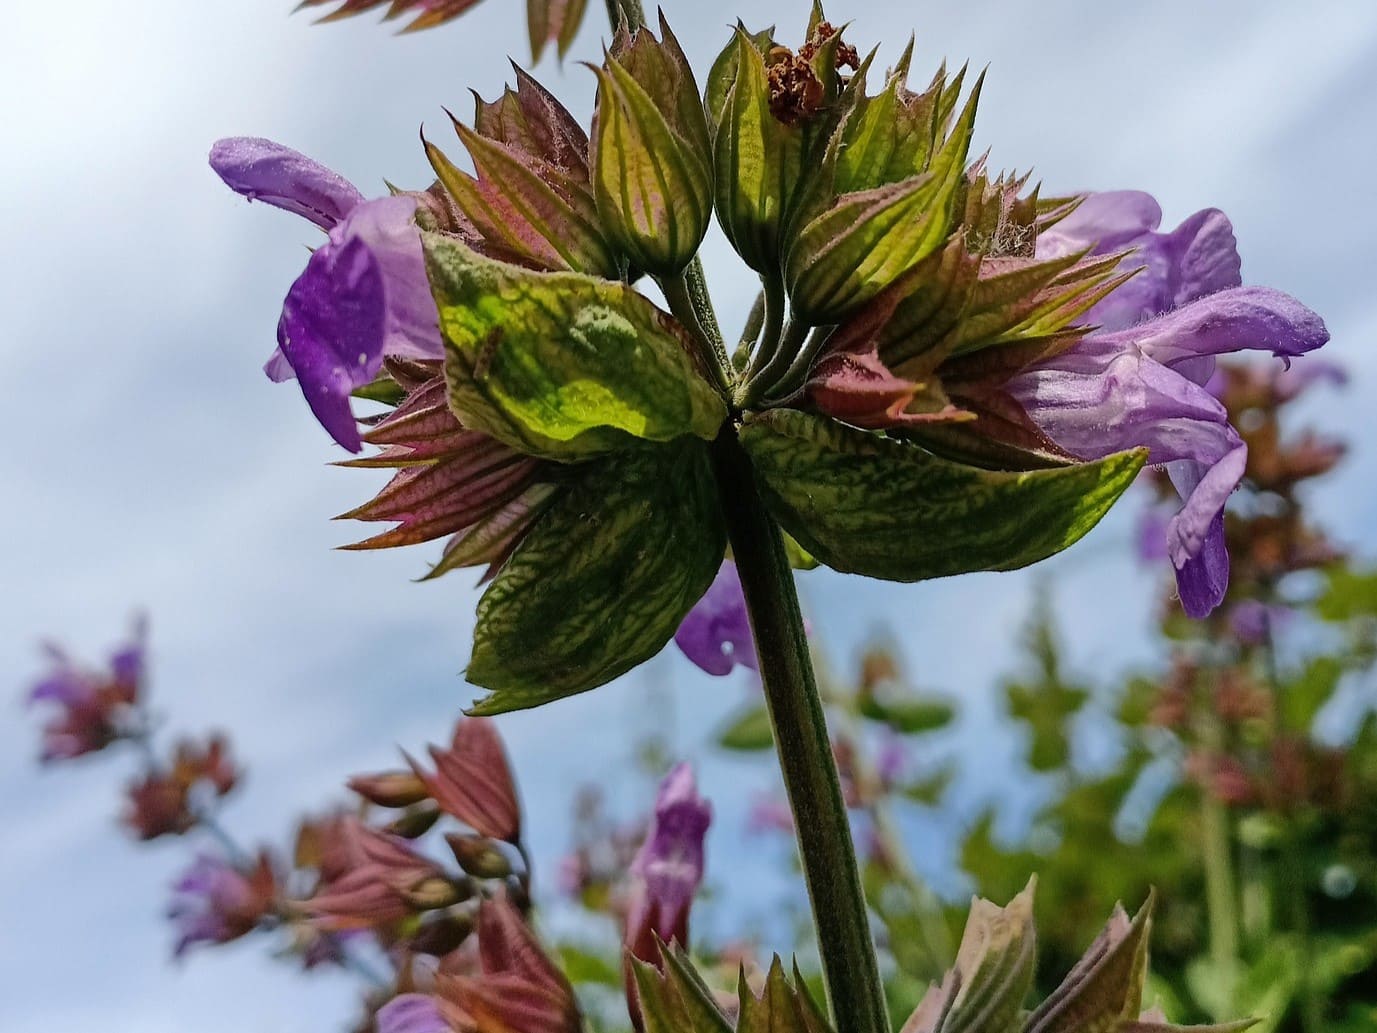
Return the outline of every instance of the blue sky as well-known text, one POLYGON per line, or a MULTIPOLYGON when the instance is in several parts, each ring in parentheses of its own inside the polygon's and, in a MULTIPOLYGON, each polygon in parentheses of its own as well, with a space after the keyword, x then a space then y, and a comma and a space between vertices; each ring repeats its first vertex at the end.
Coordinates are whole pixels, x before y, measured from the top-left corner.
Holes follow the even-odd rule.
MULTIPOLYGON (((399 40, 367 19, 315 29, 283 0, 211 5, 162 0, 117 4, 72 0, 62 5, 13 4, 0 45, 4 143, 0 165, 0 299, 6 411, 15 439, 0 460, 0 539, 8 545, 0 591, 0 829, 0 1027, 10 1033, 332 1030, 354 1007, 344 978, 298 979, 252 943, 171 967, 160 911, 184 849, 135 849, 114 829, 118 763, 35 771, 35 720, 18 703, 46 635, 95 654, 120 637, 136 607, 152 613, 156 696, 172 730, 227 729, 253 774, 226 817, 245 837, 282 838, 300 805, 328 798, 349 773, 389 763, 395 747, 440 738, 472 693, 460 677, 477 594, 467 573, 416 586, 433 549, 356 556, 334 552, 356 529, 326 521, 368 495, 370 475, 326 466, 339 456, 291 388, 262 378, 282 296, 314 239, 306 223, 229 195, 204 164, 210 142, 226 134, 268 135, 316 156, 370 191, 428 182, 417 126, 444 138, 443 104, 467 111, 469 85, 491 97, 524 55, 524 19, 515 0, 489 0, 453 27, 399 40)), ((1348 391, 1310 404, 1316 423, 1352 436, 1356 452, 1322 497, 1334 528, 1356 543, 1377 520, 1377 458, 1369 417, 1377 391, 1377 301, 1371 252, 1377 229, 1369 175, 1377 154, 1377 5, 1354 0, 1004 4, 986 0, 884 1, 830 12, 893 58, 914 26, 919 70, 944 58, 991 66, 977 134, 997 166, 1033 167, 1050 189, 1140 187, 1157 194, 1172 221, 1211 204, 1230 213, 1242 245, 1245 279, 1290 290, 1328 318, 1333 354, 1355 372, 1348 391)), ((704 783, 720 814, 710 847, 717 880, 748 879, 763 863, 739 848, 741 817, 764 771, 706 755, 707 732, 750 691, 747 682, 707 680, 670 652, 598 693, 503 720, 532 817, 537 862, 549 873, 565 840, 571 786, 628 764, 633 737, 651 728, 669 735, 683 755, 706 760, 704 783), (670 697, 673 721, 643 704, 651 690, 670 697)), ((981 762, 961 791, 971 801, 1002 790, 1004 739, 989 733, 994 677, 1009 668, 1033 583, 1029 574, 985 575, 919 586, 872 584, 821 572, 802 578, 806 603, 839 665, 882 626, 903 639, 916 680, 968 700, 958 742, 981 762)), ((1133 507, 1125 506, 1075 550, 1046 566, 1079 668, 1100 673, 1145 656, 1153 580, 1127 557, 1133 507)), ((666 11, 691 57, 704 68, 736 17, 802 28, 806 4, 667 0, 666 11)), ((749 280, 718 238, 708 244, 709 274, 727 323, 738 323, 749 301, 749 280)), ((592 75, 572 62, 539 72, 583 116, 591 98, 592 75)), ((595 3, 573 56, 594 58, 603 18, 595 3)), ((645 804, 645 787, 629 778, 611 790, 627 809, 645 804)), ((941 868, 944 843, 915 842, 924 865, 941 868)))

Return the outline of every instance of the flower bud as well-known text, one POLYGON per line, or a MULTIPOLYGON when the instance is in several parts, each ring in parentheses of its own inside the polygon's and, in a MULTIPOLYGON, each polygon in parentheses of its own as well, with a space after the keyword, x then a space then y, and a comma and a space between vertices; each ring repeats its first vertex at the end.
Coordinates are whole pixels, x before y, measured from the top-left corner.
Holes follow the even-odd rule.
POLYGON ((385 831, 405 839, 418 839, 432 828, 441 815, 439 807, 432 803, 427 802, 408 808, 385 827, 385 831))
POLYGON ((815 7, 804 44, 796 53, 774 42, 769 31, 751 35, 740 27, 709 73, 705 100, 713 137, 714 189, 718 217, 729 240, 747 265, 758 272, 774 274, 779 268, 786 225, 805 194, 810 194, 817 171, 813 156, 805 153, 828 137, 827 126, 818 124, 837 99, 843 85, 841 67, 858 68, 858 57, 815 7))
POLYGON ((411 771, 396 770, 367 775, 354 776, 346 783, 350 789, 370 802, 379 806, 391 808, 407 807, 427 799, 428 795, 424 782, 411 771))
POLYGON ((661 41, 644 28, 629 35, 620 31, 602 68, 595 68, 600 88, 590 156, 595 198, 603 227, 636 267, 656 275, 671 276, 680 273, 697 252, 712 213, 712 175, 709 163, 710 141, 703 107, 689 63, 661 14, 661 41))
POLYGON ((471 897, 471 887, 462 886, 441 875, 426 876, 409 887, 398 889, 398 895, 414 908, 420 911, 438 910, 452 906, 471 897))
POLYGON ((511 863, 493 841, 482 836, 450 833, 445 838, 458 863, 465 872, 474 878, 489 880, 504 879, 512 873, 511 863))
POLYGON ((430 918, 422 923, 416 934, 409 938, 408 947, 418 953, 441 957, 459 948, 474 930, 475 917, 461 909, 430 918))

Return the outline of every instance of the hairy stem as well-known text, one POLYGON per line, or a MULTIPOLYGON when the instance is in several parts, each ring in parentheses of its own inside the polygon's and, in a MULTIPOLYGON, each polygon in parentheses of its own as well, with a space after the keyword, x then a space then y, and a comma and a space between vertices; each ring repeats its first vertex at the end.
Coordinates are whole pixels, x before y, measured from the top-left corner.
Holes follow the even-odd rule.
POLYGON ((657 281, 675 318, 690 332, 698 346, 699 356, 704 367, 724 394, 730 393, 731 388, 728 380, 730 364, 726 357, 718 329, 715 341, 712 333, 717 324, 705 294, 698 294, 686 273, 678 276, 659 278, 657 281))
POLYGON ((760 370, 740 390, 742 408, 749 408, 762 397, 771 393, 798 356, 811 329, 807 324, 790 319, 781 334, 774 353, 760 370))
POLYGON ((774 356, 780 346, 786 309, 784 284, 778 275, 764 275, 762 279, 763 317, 764 322, 763 329, 742 382, 742 393, 774 356))
POLYGON ((888 1019, 854 846, 790 566, 779 527, 765 508, 748 458, 730 428, 714 444, 714 461, 724 514, 749 613, 777 751, 795 823, 798 845, 813 912, 830 1005, 837 1033, 889 1033, 888 1019))

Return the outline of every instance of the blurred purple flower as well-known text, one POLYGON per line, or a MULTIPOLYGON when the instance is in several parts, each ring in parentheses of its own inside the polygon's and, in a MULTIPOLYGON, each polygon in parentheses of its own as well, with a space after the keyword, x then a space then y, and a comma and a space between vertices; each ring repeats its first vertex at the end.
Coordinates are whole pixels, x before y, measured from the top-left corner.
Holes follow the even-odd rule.
POLYGON ((1170 508, 1154 502, 1141 512, 1138 520, 1136 549, 1139 559, 1148 563, 1162 562, 1168 559, 1167 543, 1167 534, 1173 514, 1170 508))
POLYGON ((442 1017, 436 999, 429 995, 412 993, 399 996, 390 1001, 379 1010, 376 1017, 376 1033, 450 1033, 451 1028, 442 1017))
POLYGON ((626 944, 635 956, 649 962, 659 962, 655 938, 687 946, 690 907, 704 874, 704 840, 712 819, 711 805, 698 794, 692 766, 681 762, 661 782, 650 830, 629 870, 635 881, 627 924, 626 944))
POLYGON ((747 831, 753 834, 776 833, 784 833, 792 836, 795 830, 793 815, 787 800, 773 794, 761 793, 754 798, 747 814, 747 831))
POLYGON ((147 622, 141 617, 137 622, 130 642, 122 646, 112 655, 107 673, 80 668, 60 647, 50 644, 44 647, 51 666, 47 674, 32 687, 27 696, 27 704, 54 704, 59 710, 44 726, 41 760, 45 762, 70 759, 100 750, 129 732, 129 713, 138 705, 145 676, 147 622))
POLYGON ((886 735, 880 747, 876 762, 876 772, 882 786, 887 790, 895 786, 903 778, 907 764, 907 752, 903 739, 896 735, 886 735))
POLYGON ((675 636, 675 640, 682 652, 695 664, 708 673, 719 676, 729 674, 737 664, 758 671, 758 661, 741 584, 735 563, 726 560, 708 590, 683 620, 675 636))
POLYGON ((253 871, 247 876, 225 860, 211 855, 201 855, 173 886, 174 899, 168 913, 179 935, 173 954, 180 958, 195 944, 223 944, 251 932, 271 909, 276 882, 271 865, 266 857, 261 857, 253 871))
POLYGON ((259 138, 231 138, 218 141, 210 152, 210 165, 230 188, 251 200, 260 200, 300 215, 328 232, 328 241, 313 252, 304 271, 287 294, 278 328, 278 348, 264 369, 275 382, 296 377, 313 414, 338 443, 356 453, 362 445, 349 402, 351 392, 376 378, 384 358, 439 359, 443 351, 414 216, 417 199, 403 194, 368 201, 350 182, 322 165, 282 145, 259 138))
POLYGON ((1229 624, 1234 637, 1244 644, 1257 646, 1267 643, 1288 623, 1295 617, 1295 610, 1283 605, 1269 605, 1257 600, 1243 600, 1233 606, 1229 614, 1229 624))
POLYGON ((1278 400, 1282 402, 1291 401, 1312 386, 1323 383, 1336 387, 1342 387, 1348 383, 1348 374, 1345 368, 1336 363, 1320 359, 1312 359, 1302 364, 1292 366, 1279 372, 1275 378, 1274 387, 1278 400))
POLYGON ((1167 553, 1175 569, 1183 608, 1192 617, 1204 617, 1222 601, 1230 569, 1223 534, 1223 506, 1245 472, 1247 451, 1221 403, 1206 389, 1218 355, 1249 349, 1263 350, 1287 360, 1320 347, 1329 337, 1321 318, 1278 290, 1238 286, 1238 259, 1227 220, 1214 210, 1198 213, 1170 235, 1154 234, 1161 213, 1148 195, 1124 192, 1090 196, 1072 216, 1048 232, 1048 250, 1094 245, 1108 251, 1138 242, 1148 257, 1144 272, 1104 300, 1089 317, 1105 326, 1062 353, 1017 375, 1007 387, 1032 419, 1057 444, 1083 460, 1099 458, 1124 449, 1147 447, 1149 463, 1163 464, 1185 503, 1166 528, 1167 553), (1119 306, 1104 306, 1137 281, 1146 281, 1119 306))

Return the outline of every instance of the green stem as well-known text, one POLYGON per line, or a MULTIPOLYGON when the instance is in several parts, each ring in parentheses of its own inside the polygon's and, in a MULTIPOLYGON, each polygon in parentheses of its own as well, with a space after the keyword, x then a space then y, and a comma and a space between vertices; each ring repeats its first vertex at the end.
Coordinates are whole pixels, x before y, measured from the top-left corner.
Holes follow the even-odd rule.
POLYGON ((736 350, 732 356, 732 376, 739 380, 744 374, 749 366, 751 354, 758 344, 765 321, 765 294, 763 290, 758 293, 742 330, 736 350))
POLYGON ((717 355, 724 369, 730 369, 730 362, 725 345, 725 341, 708 292, 701 258, 695 255, 682 275, 693 306, 698 315, 700 325, 705 332, 707 340, 717 355))
POLYGON ((775 743, 793 815, 801 859, 813 911, 826 986, 837 1033, 889 1033, 887 1010, 849 823, 790 566, 779 527, 765 509, 750 462, 730 428, 715 441, 713 456, 725 518, 752 625, 761 677, 773 727, 775 743))
MULTIPOLYGON (((1201 791, 1202 848, 1206 882, 1206 900, 1211 958, 1221 978, 1226 981, 1226 1006, 1231 1010, 1235 996, 1239 962, 1239 928, 1229 820, 1225 805, 1205 786, 1201 791)), ((1202 720, 1199 737, 1208 755, 1217 755, 1223 747, 1222 731, 1211 715, 1202 720)), ((1217 1015, 1221 1020, 1228 1015, 1217 1015)))
POLYGON ((771 398, 783 398, 802 387, 815 359, 826 344, 835 328, 831 326, 814 328, 806 342, 779 381, 778 386, 769 391, 771 398))
POLYGON ((775 351, 763 368, 744 385, 740 392, 742 408, 748 408, 764 395, 770 393, 772 386, 779 382, 796 358, 806 339, 810 329, 808 325, 791 319, 785 326, 775 351))
POLYGON ((657 282, 665 296, 671 312, 690 333, 697 344, 702 363, 724 394, 730 394, 731 388, 727 378, 730 366, 720 341, 720 329, 715 342, 705 320, 710 321, 713 328, 717 323, 705 295, 699 296, 685 274, 672 277, 657 278, 657 282))
POLYGON ((786 297, 782 279, 775 274, 762 276, 762 286, 764 301, 764 329, 743 381, 743 390, 754 381, 761 371, 774 357, 780 346, 786 310, 786 297))

